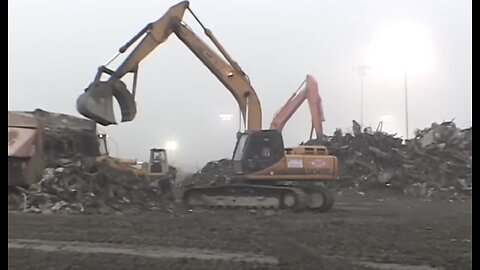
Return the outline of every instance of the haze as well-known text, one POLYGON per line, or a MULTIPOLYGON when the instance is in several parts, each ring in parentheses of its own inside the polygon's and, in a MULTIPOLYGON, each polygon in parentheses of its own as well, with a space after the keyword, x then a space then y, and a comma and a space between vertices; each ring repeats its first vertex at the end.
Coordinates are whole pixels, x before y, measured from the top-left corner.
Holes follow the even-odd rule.
MULTIPOLYGON (((405 137, 404 104, 404 68, 407 72, 410 137, 415 128, 424 128, 435 122, 454 119, 460 127, 472 126, 471 1, 457 0, 386 1, 382 0, 347 1, 292 1, 254 0, 234 1, 203 0, 190 2, 190 6, 203 23, 210 29, 249 76, 262 103, 264 128, 268 128, 273 115, 302 82, 307 74, 312 74, 319 83, 326 119, 323 127, 329 136, 337 127, 349 131, 353 119, 360 121, 360 78, 356 69, 359 65, 369 65, 364 85, 364 124, 375 128, 380 120, 384 120, 384 130, 405 137), (401 48, 410 48, 412 62, 405 66, 394 57, 401 48), (395 33, 398 25, 409 25, 413 33, 395 33), (379 48, 383 37, 388 49, 379 48), (404 46, 398 46, 397 37, 404 41, 404 46), (427 56, 422 63, 414 61, 427 56)), ((52 0, 42 1, 8 0, 8 110, 29 110, 37 108, 76 115, 75 99, 93 79, 98 66, 102 65, 127 41, 148 23, 158 19, 175 1, 112 1, 66 1, 52 0)), ((202 167, 207 161, 231 156, 238 128, 238 108, 232 96, 176 36, 172 35, 168 41, 159 47, 140 64, 137 95, 138 115, 133 122, 107 127, 98 126, 113 138, 112 154, 119 157, 147 159, 149 148, 165 146, 167 141, 176 141, 179 148, 169 153, 174 165, 190 170, 202 167), (234 114, 232 121, 221 120, 220 114, 234 114)), ((285 145, 294 145, 308 139, 310 127, 309 107, 305 103, 284 128, 285 145)), ((203 34, 189 13, 184 19, 199 36, 203 34)))

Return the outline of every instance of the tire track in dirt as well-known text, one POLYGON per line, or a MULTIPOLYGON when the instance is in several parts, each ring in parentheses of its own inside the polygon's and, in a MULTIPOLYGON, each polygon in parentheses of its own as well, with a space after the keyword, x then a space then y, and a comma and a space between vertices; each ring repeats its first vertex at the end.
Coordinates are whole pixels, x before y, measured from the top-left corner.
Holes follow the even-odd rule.
MULTIPOLYGON (((137 256, 155 259, 186 259, 209 260, 221 260, 237 262, 254 263, 275 266, 279 264, 279 260, 271 256, 266 256, 244 253, 231 253, 202 249, 170 247, 149 246, 108 244, 104 243, 82 242, 54 241, 50 241, 34 239, 8 239, 8 249, 29 249, 47 252, 66 252, 92 254, 99 254, 122 255, 137 256)), ((342 261, 346 260, 350 261, 353 265, 362 266, 372 269, 387 270, 439 270, 444 269, 423 265, 409 265, 401 264, 372 262, 344 256, 320 256, 333 261, 342 261)))
POLYGON ((127 255, 139 256, 151 258, 173 258, 177 259, 184 258, 206 260, 225 260, 237 262, 252 262, 264 264, 271 264, 275 265, 279 263, 277 258, 270 256, 265 256, 246 253, 235 253, 201 249, 171 247, 149 246, 108 244, 104 243, 81 242, 52 241, 28 239, 8 239, 8 249, 31 249, 49 252, 67 252, 104 254, 127 255))

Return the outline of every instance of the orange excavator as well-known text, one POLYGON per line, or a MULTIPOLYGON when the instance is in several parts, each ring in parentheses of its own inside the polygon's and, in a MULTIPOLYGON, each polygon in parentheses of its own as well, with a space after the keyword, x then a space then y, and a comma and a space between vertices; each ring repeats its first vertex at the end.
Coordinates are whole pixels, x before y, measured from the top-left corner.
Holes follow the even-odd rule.
POLYGON ((307 75, 305 79, 300 86, 274 116, 269 128, 272 129, 282 131, 285 125, 292 116, 306 99, 308 103, 312 120, 312 126, 310 134, 310 139, 312 139, 313 131, 315 128, 316 138, 322 141, 323 137, 323 127, 322 123, 325 119, 322 105, 322 101, 319 92, 318 83, 312 75, 307 75))
POLYGON ((262 115, 260 101, 246 74, 230 56, 209 29, 205 28, 198 18, 189 7, 189 1, 183 1, 171 7, 164 16, 144 28, 120 49, 118 53, 124 53, 133 43, 142 38, 138 44, 115 71, 104 66, 100 66, 94 80, 77 100, 77 110, 83 115, 103 125, 117 124, 113 109, 113 97, 119 104, 123 122, 132 121, 136 114, 135 96, 137 75, 140 62, 159 45, 167 40, 171 34, 175 34, 216 77, 230 92, 238 103, 246 130, 238 134, 238 139, 233 153, 232 164, 235 175, 227 184, 195 186, 187 188, 182 196, 182 201, 189 207, 255 207, 300 210, 308 209, 323 212, 332 208, 334 201, 332 193, 324 183, 336 180, 338 173, 337 157, 325 154, 324 148, 316 146, 301 146, 285 149, 281 133, 276 129, 262 130, 262 115), (186 10, 190 12, 203 28, 205 34, 212 42, 220 53, 216 52, 194 33, 182 19, 186 10), (132 92, 128 90, 122 79, 128 73, 134 73, 132 92), (102 81, 101 77, 105 74, 109 75, 108 79, 102 81))

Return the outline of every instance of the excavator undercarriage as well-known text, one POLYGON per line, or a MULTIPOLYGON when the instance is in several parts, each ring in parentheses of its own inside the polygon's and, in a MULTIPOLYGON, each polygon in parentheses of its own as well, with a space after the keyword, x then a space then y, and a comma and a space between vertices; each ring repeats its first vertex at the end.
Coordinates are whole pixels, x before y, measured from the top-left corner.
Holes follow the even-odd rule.
POLYGON ((304 186, 292 184, 286 185, 279 181, 278 183, 258 184, 249 184, 248 182, 243 184, 233 184, 210 187, 196 187, 188 189, 183 196, 183 203, 190 207, 210 207, 233 208, 251 208, 274 209, 287 209, 296 211, 309 210, 313 210, 321 212, 329 210, 333 206, 334 200, 332 193, 324 185, 304 186))

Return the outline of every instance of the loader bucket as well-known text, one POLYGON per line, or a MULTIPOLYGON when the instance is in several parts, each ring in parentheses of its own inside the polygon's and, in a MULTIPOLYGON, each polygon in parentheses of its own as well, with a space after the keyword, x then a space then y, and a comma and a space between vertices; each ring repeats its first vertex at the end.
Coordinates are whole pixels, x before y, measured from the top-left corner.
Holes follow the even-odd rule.
POLYGON ((134 98, 131 93, 127 90, 126 86, 123 82, 118 80, 119 81, 96 81, 90 84, 84 93, 77 98, 77 111, 84 116, 102 125, 107 126, 113 124, 117 124, 114 113, 113 106, 113 98, 115 97, 121 109, 122 122, 132 121, 136 114, 136 106, 134 98))

